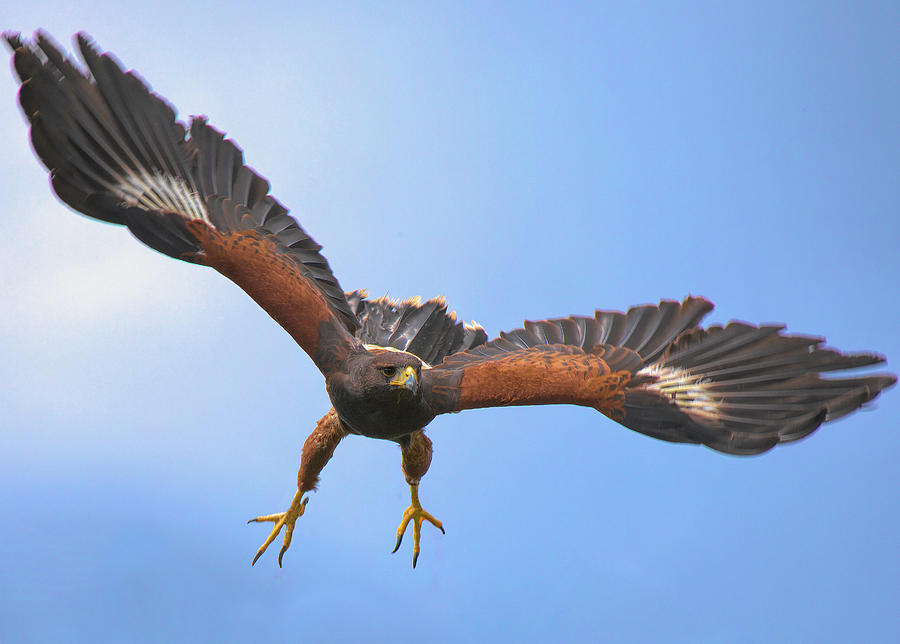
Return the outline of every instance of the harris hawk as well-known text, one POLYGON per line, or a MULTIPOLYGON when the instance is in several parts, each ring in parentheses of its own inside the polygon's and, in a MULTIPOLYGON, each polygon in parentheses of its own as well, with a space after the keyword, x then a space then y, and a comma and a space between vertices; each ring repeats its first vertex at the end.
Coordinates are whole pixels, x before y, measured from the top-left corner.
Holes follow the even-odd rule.
POLYGON ((410 522, 414 525, 413 566, 417 563, 423 521, 443 530, 441 522, 422 508, 417 486, 429 467, 433 449, 423 430, 437 415, 484 407, 544 404, 572 404, 592 407, 629 429, 666 441, 699 444, 735 455, 755 454, 808 435, 821 425, 860 408, 897 381, 893 374, 827 377, 821 374, 880 364, 885 358, 873 353, 846 354, 824 346, 821 338, 784 333, 782 326, 736 322, 703 328, 700 324, 713 305, 701 297, 634 307, 623 313, 611 311, 532 322, 490 340, 481 326, 459 322, 442 299, 370 300, 363 290, 344 293, 317 244, 269 192, 269 183, 244 163, 242 149, 200 117, 181 124, 173 108, 133 72, 126 72, 112 55, 100 52, 84 33, 75 38, 86 68, 66 57, 47 34, 38 32, 30 42, 11 32, 5 35, 21 85, 18 102, 30 123, 32 148, 50 173, 52 189, 65 204, 88 217, 126 226, 141 242, 170 257, 212 267, 236 283, 291 335, 321 372, 333 407, 321 418, 303 445, 295 495, 287 511, 250 519, 275 525, 251 561, 255 563, 284 529, 279 565, 321 472, 345 435, 354 434, 398 442, 411 499, 396 534, 395 553, 410 522))

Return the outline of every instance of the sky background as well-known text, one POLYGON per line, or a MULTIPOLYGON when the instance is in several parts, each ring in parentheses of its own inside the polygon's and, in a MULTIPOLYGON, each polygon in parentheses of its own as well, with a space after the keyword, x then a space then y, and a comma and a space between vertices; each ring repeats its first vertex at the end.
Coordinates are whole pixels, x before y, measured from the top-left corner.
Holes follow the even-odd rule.
MULTIPOLYGON (((445 523, 446 536, 425 525, 418 569, 411 570, 411 537, 391 556, 396 526, 409 499, 396 444, 348 438, 327 467, 279 571, 273 549, 252 569, 248 563, 270 528, 243 524, 249 517, 284 510, 292 497, 302 441, 329 405, 320 375, 291 339, 236 287, 211 270, 170 260, 140 245, 124 230, 74 215, 54 199, 28 145, 11 74, 0 74, 0 353, 0 641, 90 641, 439 641, 894 642, 900 629, 900 467, 900 392, 888 391, 871 410, 826 426, 806 440, 751 459, 726 456, 701 447, 667 444, 630 432, 588 409, 561 407, 494 409, 437 418, 430 426, 436 457, 419 490, 424 507, 445 523)), ((1 26, 29 32, 42 25, 69 47, 72 33, 84 28, 187 115, 203 113, 233 137, 324 251, 343 287, 399 297, 443 294, 462 318, 478 320, 492 335, 532 320, 702 294, 718 304, 709 321, 787 322, 791 331, 823 335, 841 350, 880 350, 900 366, 898 277, 900 273, 900 5, 894 2, 555 3, 295 3, 79 3, 51 1, 3 7, 1 26)))

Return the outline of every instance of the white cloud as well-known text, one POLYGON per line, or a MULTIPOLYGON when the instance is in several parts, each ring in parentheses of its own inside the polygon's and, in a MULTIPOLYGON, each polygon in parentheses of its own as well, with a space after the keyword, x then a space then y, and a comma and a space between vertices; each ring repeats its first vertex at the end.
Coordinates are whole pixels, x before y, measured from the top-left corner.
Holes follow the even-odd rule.
POLYGON ((66 327, 78 327, 80 338, 100 337, 109 330, 110 322, 133 325, 137 328, 156 327, 182 328, 192 309, 203 309, 208 299, 212 271, 176 262, 144 247, 123 228, 97 224, 67 212, 63 206, 54 204, 45 197, 20 198, 13 206, 14 213, 28 213, 4 222, 0 244, 0 272, 7 284, 1 296, 6 313, 0 321, 4 336, 16 344, 34 339, 42 341, 57 332, 66 333, 66 327))

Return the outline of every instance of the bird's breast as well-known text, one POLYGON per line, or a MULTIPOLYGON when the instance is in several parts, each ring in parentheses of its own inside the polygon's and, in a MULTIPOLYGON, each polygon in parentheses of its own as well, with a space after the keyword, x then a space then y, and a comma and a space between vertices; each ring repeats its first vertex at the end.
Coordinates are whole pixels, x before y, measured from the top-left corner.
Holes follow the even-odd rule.
POLYGON ((394 440, 401 438, 426 426, 433 419, 434 414, 420 396, 409 395, 408 390, 404 389, 382 399, 361 395, 349 390, 339 382, 327 381, 327 390, 333 405, 343 423, 352 433, 372 438, 394 440))

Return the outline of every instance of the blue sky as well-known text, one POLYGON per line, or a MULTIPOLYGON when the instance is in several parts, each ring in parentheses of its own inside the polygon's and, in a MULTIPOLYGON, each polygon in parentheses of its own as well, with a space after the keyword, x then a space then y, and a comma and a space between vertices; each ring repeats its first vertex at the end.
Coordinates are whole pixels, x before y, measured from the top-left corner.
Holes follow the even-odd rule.
MULTIPOLYGON (((0 75, 0 195, 0 311, 0 641, 392 640, 413 635, 428 640, 695 642, 889 641, 898 632, 900 394, 890 390, 872 410, 826 426, 807 440, 744 460, 639 436, 586 409, 559 407, 484 410, 440 418, 430 426, 436 457, 419 490, 424 506, 445 523, 446 537, 425 526, 418 570, 410 569, 411 543, 392 556, 393 533, 408 500, 396 445, 353 437, 340 446, 300 522, 282 571, 270 552, 252 569, 248 563, 267 531, 244 520, 284 509, 292 496, 301 443, 329 404, 319 374, 286 334, 237 288, 212 271, 169 260, 139 245, 127 232, 71 214, 51 196, 44 172, 30 153, 10 74, 0 75)), ((2 26, 29 31, 42 25, 63 42, 84 28, 188 115, 203 113, 235 139, 308 231, 321 243, 343 286, 396 296, 444 294, 462 318, 478 320, 492 334, 532 320, 702 293, 718 304, 710 320, 779 321, 845 350, 878 350, 900 365, 896 284, 900 269, 900 101, 897 3, 635 3, 544 6, 536 3, 325 4, 143 4, 46 2, 4 9, 2 26)))

